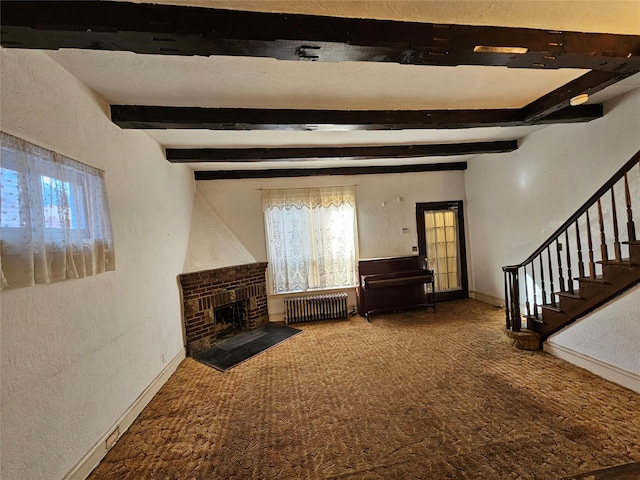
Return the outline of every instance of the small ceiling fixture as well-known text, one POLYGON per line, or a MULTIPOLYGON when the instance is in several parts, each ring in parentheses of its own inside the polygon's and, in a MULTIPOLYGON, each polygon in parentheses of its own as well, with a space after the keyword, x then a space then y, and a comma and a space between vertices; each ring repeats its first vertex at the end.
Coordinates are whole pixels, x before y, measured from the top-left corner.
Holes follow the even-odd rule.
POLYGON ((528 48, 524 47, 507 47, 489 46, 479 45, 474 47, 474 52, 479 53, 491 53, 514 54, 524 54, 528 52, 528 48))
POLYGON ((576 106, 581 105, 587 102, 589 98, 589 97, 588 93, 582 93, 571 98, 570 103, 571 106, 576 106))

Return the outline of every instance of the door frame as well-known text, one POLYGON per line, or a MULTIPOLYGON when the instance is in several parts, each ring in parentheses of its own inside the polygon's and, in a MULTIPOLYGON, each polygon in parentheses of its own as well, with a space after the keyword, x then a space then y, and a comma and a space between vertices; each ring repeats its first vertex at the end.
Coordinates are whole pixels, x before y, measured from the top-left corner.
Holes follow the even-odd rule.
POLYGON ((463 200, 455 201, 430 202, 416 203, 416 218, 419 254, 426 257, 426 232, 424 214, 427 211, 442 210, 450 209, 452 207, 457 207, 458 238, 459 260, 460 260, 461 289, 447 292, 436 292, 436 302, 455 300, 461 299, 469 297, 465 232, 463 200))

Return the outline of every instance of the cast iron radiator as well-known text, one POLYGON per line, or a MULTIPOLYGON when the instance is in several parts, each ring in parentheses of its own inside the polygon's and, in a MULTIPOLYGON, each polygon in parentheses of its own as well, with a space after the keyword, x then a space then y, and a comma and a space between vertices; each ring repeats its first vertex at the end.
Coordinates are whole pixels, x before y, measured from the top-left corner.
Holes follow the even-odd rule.
POLYGON ((347 293, 343 292, 342 293, 289 297, 284 297, 284 319, 286 324, 292 323, 331 319, 344 318, 348 318, 347 299, 347 293))

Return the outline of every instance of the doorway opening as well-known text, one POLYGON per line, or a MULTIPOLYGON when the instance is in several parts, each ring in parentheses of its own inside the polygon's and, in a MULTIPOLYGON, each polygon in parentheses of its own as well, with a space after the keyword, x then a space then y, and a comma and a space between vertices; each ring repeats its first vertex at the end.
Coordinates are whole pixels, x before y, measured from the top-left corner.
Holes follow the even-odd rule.
POLYGON ((434 271, 436 302, 468 298, 468 284, 463 207, 463 201, 451 201, 449 202, 432 202, 416 204, 416 213, 419 253, 426 257, 429 269, 434 271))

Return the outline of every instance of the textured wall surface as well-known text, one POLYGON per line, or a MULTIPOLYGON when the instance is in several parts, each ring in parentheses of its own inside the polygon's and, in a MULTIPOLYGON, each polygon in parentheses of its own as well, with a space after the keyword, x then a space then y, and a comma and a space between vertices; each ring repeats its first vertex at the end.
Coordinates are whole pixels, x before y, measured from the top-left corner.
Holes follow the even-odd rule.
MULTIPOLYGON (((637 90, 606 104, 604 117, 585 124, 553 125, 534 133, 523 139, 518 150, 511 153, 478 157, 469 163, 465 183, 469 209, 470 240, 474 274, 474 284, 472 289, 490 295, 502 297, 504 287, 501 266, 519 264, 542 243, 628 160, 638 151, 640 132, 640 91, 637 90)), ((640 205, 640 199, 635 199, 634 204, 640 205)))
POLYGON ((164 368, 183 348, 179 287, 175 278, 183 270, 194 191, 191 172, 185 167, 167 163, 159 146, 142 132, 124 132, 109 121, 108 105, 43 53, 1 49, 2 130, 104 170, 115 239, 116 271, 87 278, 1 292, 1 437, 1 477, 14 480, 62 479, 86 454, 164 368))
MULTIPOLYGON (((261 189, 276 188, 291 188, 311 186, 356 184, 357 215, 360 258, 369 258, 412 254, 412 246, 417 246, 415 203, 422 202, 452 200, 465 200, 464 171, 451 171, 382 175, 338 176, 281 179, 204 181, 197 182, 197 189, 222 222, 230 229, 237 239, 257 261, 266 261, 265 237, 261 189), (403 228, 407 228, 407 232, 403 233, 403 228)), ((210 269, 225 265, 213 264, 217 259, 211 258, 210 269)))
MULTIPOLYGON (((473 265, 472 290, 503 298, 503 278, 500 266, 517 264, 525 259, 544 241, 629 159, 638 151, 640 134, 640 91, 636 90, 605 105, 605 117, 582 125, 560 125, 548 127, 525 138, 519 149, 514 153, 480 157, 471 162, 466 173, 466 191, 469 207, 471 261, 473 265)), ((624 369, 633 368, 639 373, 637 361, 640 342, 640 327, 637 310, 624 308, 622 302, 614 302, 608 306, 606 324, 596 320, 566 330, 562 336, 554 339, 554 343, 562 346, 566 341, 567 347, 624 369), (592 343, 591 339, 604 335, 605 325, 607 341, 592 343)), ((640 205, 640 194, 634 190, 633 206, 640 205)))
POLYGON ((255 262, 254 258, 245 247, 237 238, 231 229, 227 226, 214 209, 198 190, 196 186, 188 247, 184 265, 183 272, 195 272, 212 268, 212 266, 218 268, 226 266, 240 265, 255 262))
POLYGON ((640 334, 638 334, 638 325, 640 321, 640 285, 623 294, 616 302, 605 305, 549 339, 549 343, 553 345, 559 345, 578 352, 606 363, 612 364, 624 370, 640 375, 640 334))

